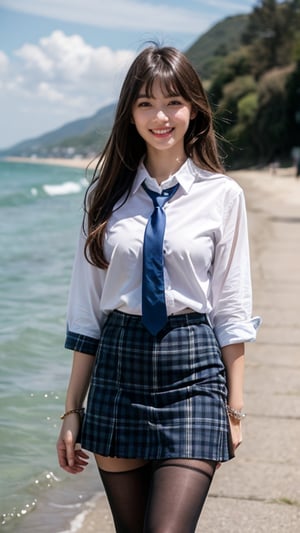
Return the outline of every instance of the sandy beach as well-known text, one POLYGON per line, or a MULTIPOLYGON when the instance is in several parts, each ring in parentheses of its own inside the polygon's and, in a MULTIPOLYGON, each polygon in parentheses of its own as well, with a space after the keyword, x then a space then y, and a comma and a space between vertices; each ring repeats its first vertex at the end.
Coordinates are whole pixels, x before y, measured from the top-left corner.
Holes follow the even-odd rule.
MULTIPOLYGON (((254 296, 254 315, 262 316, 263 324, 259 332, 257 342, 247 346, 247 353, 245 393, 245 408, 247 415, 244 423, 244 442, 238 450, 236 459, 222 466, 217 472, 197 530, 208 533, 298 533, 300 520, 300 460, 299 453, 300 431, 300 277, 299 273, 300 257, 300 179, 296 177, 296 169, 292 167, 277 169, 274 175, 269 168, 261 170, 241 170, 228 173, 244 188, 248 212, 254 296)), ((95 533, 113 533, 114 529, 109 509, 99 485, 99 493, 90 501, 83 504, 77 515, 64 532, 95 533)), ((63 165, 85 168, 89 162, 85 160, 29 159, 13 158, 14 161, 63 165)))
POLYGON ((96 165, 97 160, 81 158, 75 158, 71 159, 63 158, 50 158, 24 157, 11 156, 3 158, 3 160, 9 162, 21 163, 42 164, 52 165, 63 166, 86 169, 88 167, 92 168, 96 165))

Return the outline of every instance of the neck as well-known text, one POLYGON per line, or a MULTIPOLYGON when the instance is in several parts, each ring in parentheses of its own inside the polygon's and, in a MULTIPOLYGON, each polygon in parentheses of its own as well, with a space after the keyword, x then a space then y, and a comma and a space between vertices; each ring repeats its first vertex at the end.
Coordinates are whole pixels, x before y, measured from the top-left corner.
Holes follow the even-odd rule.
POLYGON ((148 153, 147 153, 144 164, 149 173, 151 177, 155 178, 159 184, 170 177, 172 175, 177 172, 186 160, 187 158, 185 154, 178 155, 173 158, 168 154, 164 157, 162 157, 166 154, 160 154, 159 158, 158 156, 153 157, 148 153))

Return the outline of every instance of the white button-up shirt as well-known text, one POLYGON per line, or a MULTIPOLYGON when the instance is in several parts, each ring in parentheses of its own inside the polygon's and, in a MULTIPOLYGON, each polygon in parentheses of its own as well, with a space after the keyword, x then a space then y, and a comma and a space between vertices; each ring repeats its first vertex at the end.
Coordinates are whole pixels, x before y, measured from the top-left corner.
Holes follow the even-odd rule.
POLYGON ((255 340, 256 330, 260 323, 259 317, 251 318, 252 303, 247 221, 243 191, 237 183, 225 175, 202 170, 189 158, 176 173, 159 185, 156 180, 150 177, 142 162, 139 167, 129 196, 125 203, 123 197, 116 205, 107 226, 104 245, 105 254, 110 267, 103 269, 90 265, 84 257, 85 234, 81 232, 73 269, 68 306, 66 347, 89 353, 95 352, 105 317, 113 310, 141 316, 143 238, 147 221, 153 210, 153 202, 142 186, 143 181, 150 188, 158 192, 178 182, 180 186, 175 194, 165 206, 166 226, 164 241, 164 257, 165 295, 168 315, 182 313, 191 310, 207 314, 221 346, 255 340))

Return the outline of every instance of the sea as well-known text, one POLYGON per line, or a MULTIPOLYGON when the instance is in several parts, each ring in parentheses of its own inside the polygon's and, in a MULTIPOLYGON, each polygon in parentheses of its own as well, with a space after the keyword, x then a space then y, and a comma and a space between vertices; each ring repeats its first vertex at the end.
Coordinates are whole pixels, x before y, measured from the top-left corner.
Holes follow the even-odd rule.
POLYGON ((92 457, 85 472, 75 475, 67 474, 58 466, 55 447, 60 425, 60 416, 64 409, 65 394, 72 360, 72 353, 64 349, 66 309, 72 264, 83 214, 82 206, 85 191, 91 176, 83 169, 43 164, 0 161, 0 359, 1 363, 0 386, 0 497, 1 530, 5 532, 24 533, 35 531, 39 533, 60 533, 75 532, 79 527, 88 502, 101 487, 92 457))

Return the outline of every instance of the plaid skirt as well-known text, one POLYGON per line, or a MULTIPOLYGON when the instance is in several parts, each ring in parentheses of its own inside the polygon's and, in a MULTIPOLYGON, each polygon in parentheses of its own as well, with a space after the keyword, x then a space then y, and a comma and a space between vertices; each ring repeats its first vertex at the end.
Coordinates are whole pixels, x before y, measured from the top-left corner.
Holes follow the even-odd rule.
POLYGON ((152 336, 141 323, 141 317, 114 311, 108 317, 104 325, 96 357, 82 429, 81 442, 83 448, 105 456, 156 460, 170 458, 195 458, 219 461, 229 460, 233 456, 226 404, 227 392, 225 370, 219 345, 205 315, 196 313, 170 316, 164 329, 156 336, 152 336))

